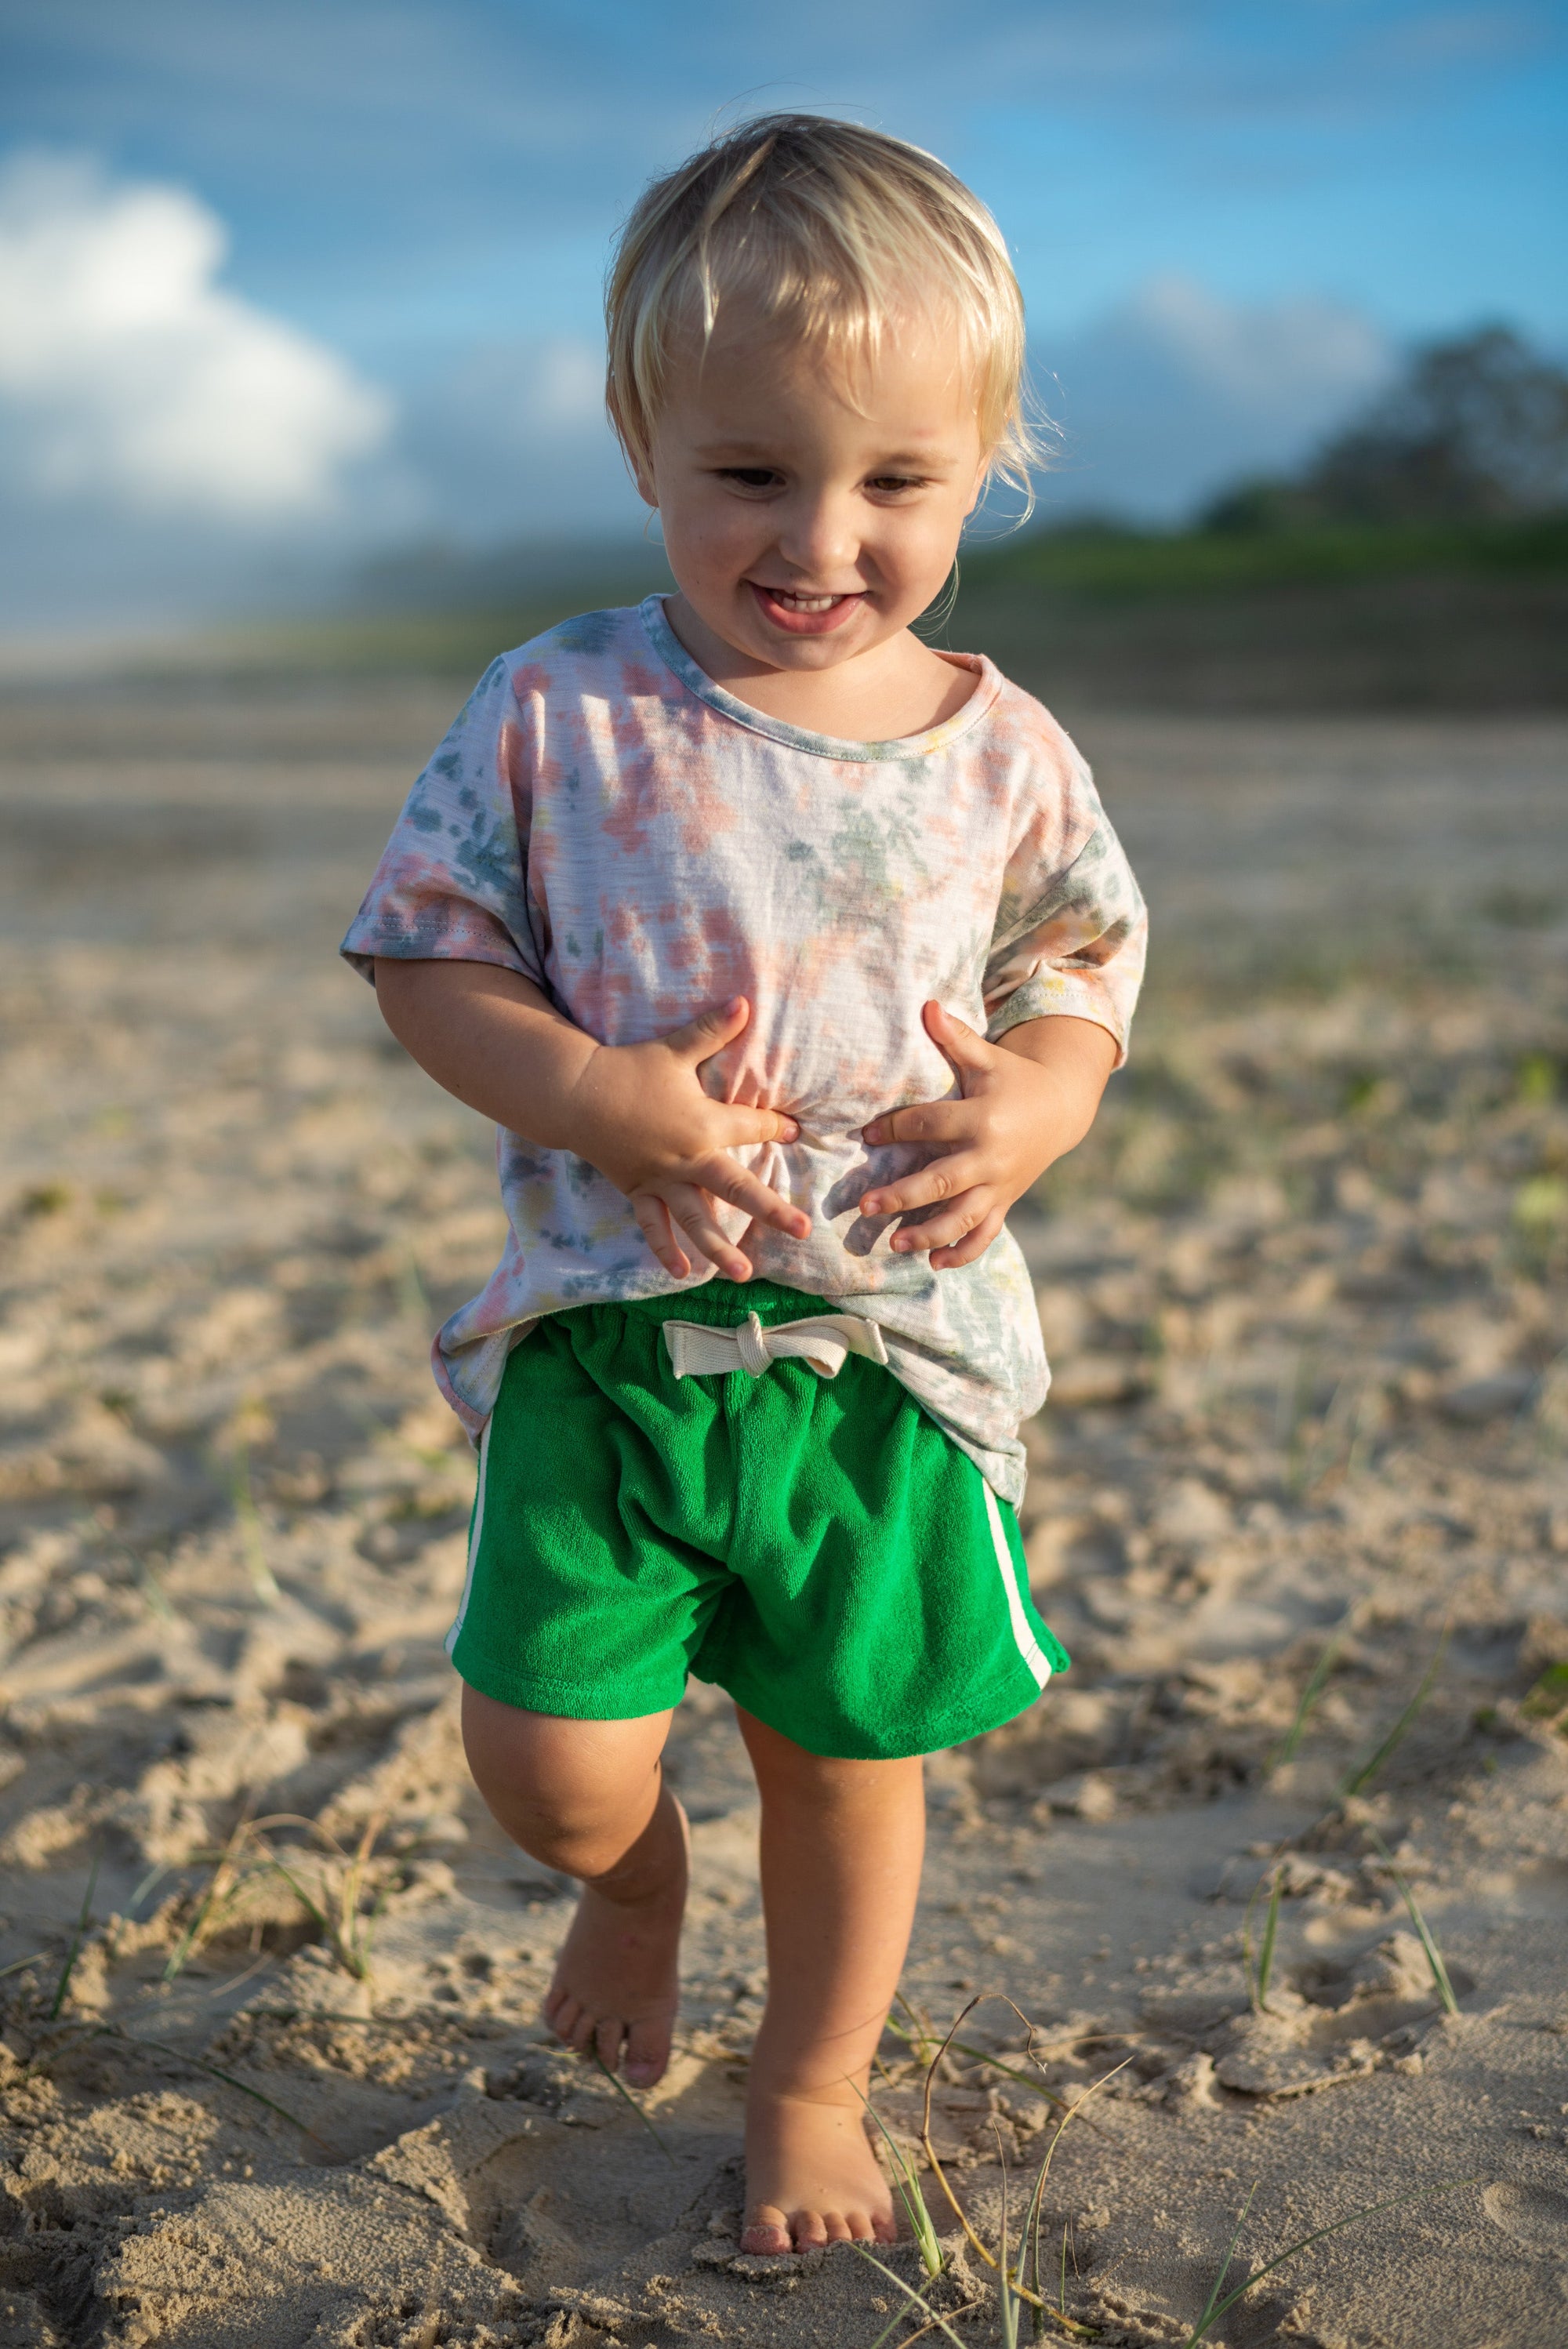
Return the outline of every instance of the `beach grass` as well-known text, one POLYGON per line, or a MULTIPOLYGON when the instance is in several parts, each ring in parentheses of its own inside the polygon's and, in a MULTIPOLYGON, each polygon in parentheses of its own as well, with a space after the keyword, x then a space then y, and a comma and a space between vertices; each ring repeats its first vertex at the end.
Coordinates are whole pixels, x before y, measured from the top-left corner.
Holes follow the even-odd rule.
POLYGON ((70 1939, 47 2012, 49 2022, 57 2019, 66 2004, 74 1971, 91 1922, 92 1906, 99 1871, 99 1854, 95 1850, 90 1862, 88 1878, 78 1916, 70 1939))
POLYGON ((1289 1729, 1265 1766, 1271 1775, 1294 1760, 1318 1701, 1344 1649, 1348 1633, 1348 1624, 1340 1624, 1325 1643, 1302 1690, 1289 1729))
POLYGON ((1398 1868, 1384 1839, 1370 1825, 1365 1829, 1382 1858, 1385 1867, 1400 1895, 1422 1948, 1440 2002, 1447 2014, 1458 2015, 1460 2009, 1445 1961, 1407 1877, 1398 1868))
MULTIPOLYGON (((994 2122, 1001 2184, 995 2244, 985 2242, 956 2195, 933 2142, 932 2106, 935 2082, 964 2021, 977 2006, 995 1999, 1013 2009, 1035 2044, 1036 2030, 1012 1999, 1003 1992, 980 1992, 968 2002, 938 2043, 912 2008, 908 2009, 925 2055, 920 2147, 972 2250, 993 2272, 998 2349, 1020 2349, 1026 2313, 1031 2340, 1046 2339, 1048 2326, 1068 2342, 1098 2340, 1100 2330, 1067 2312, 1068 2224, 1063 2226, 1055 2303, 1042 2286, 1041 2240, 1047 2189, 1055 2156, 1067 2127, 1089 2098, 1124 2069, 1129 2057, 1095 2080, 1057 2122, 1034 2180, 1018 2232, 1013 2230, 1007 2151, 994 2122)), ((1232 2287, 1229 2282, 1259 2189, 1256 2181, 1246 2194, 1202 2311, 1181 2349, 1200 2349, 1223 2318, 1266 2278, 1319 2241, 1391 2209, 1407 2208, 1477 2182, 1460 2178, 1397 2195, 1354 2210, 1295 2238, 1232 2287)), ((944 2313, 859 2242, 853 2248, 903 2294, 905 2305, 868 2347, 882 2349, 900 2323, 917 2313, 923 2322, 903 2343, 934 2333, 956 2342, 950 2320, 974 2312, 979 2302, 944 2313)), ((930 2251, 913 2211, 926 2212, 914 2166, 867 2099, 862 2099, 897 2166, 900 2189, 928 2278, 935 2281, 945 2264, 927 2213, 930 2251)), ((1407 1901, 1440 1987, 1449 1983, 1447 1974, 1405 1880, 1374 1832, 1369 1829, 1407 1901)), ((1266 2004, 1273 1933, 1266 1928, 1264 1948, 1250 1976, 1259 2010, 1266 2004)), ((1273 1865, 1271 1907, 1277 1915, 1283 1851, 1273 1865)))
POLYGON ((1255 2013, 1266 2012, 1274 1963, 1284 1886, 1282 1853, 1260 1879, 1248 1902, 1243 1927, 1243 1954, 1250 2002, 1255 2013), (1251 1938, 1251 1921, 1255 1902, 1265 1880, 1271 1885, 1262 1940, 1255 1959, 1251 1938))
POLYGON ((1449 1643, 1452 1622, 1451 1609, 1444 1623, 1432 1655, 1415 1691, 1391 1727, 1369 1754, 1353 1767, 1339 1789, 1340 1801, 1364 1795, 1401 1744, 1421 1713, 1436 1683, 1449 1643))
POLYGON ((1296 2239, 1255 2271, 1240 2286, 1226 2293, 1223 2288, 1257 2189, 1255 2186, 1250 2190, 1200 2320, 1181 2348, 1194 2349, 1212 2333, 1213 2327, 1263 2280, 1314 2244, 1389 2209, 1407 2208, 1479 2181, 1467 2178, 1394 2197, 1345 2215, 1296 2239))

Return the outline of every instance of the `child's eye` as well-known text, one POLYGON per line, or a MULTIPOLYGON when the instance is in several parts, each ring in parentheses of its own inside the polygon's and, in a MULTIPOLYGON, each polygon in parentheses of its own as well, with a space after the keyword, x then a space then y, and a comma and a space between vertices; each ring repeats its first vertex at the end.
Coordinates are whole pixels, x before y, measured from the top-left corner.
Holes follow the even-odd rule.
POLYGON ((871 478, 866 485, 869 490, 879 495, 897 494, 917 490, 925 484, 921 477, 891 474, 871 478))
POLYGON ((721 478, 741 488, 751 491, 765 491, 778 485, 781 479, 780 475, 771 469, 760 468, 726 468, 721 471, 721 478))

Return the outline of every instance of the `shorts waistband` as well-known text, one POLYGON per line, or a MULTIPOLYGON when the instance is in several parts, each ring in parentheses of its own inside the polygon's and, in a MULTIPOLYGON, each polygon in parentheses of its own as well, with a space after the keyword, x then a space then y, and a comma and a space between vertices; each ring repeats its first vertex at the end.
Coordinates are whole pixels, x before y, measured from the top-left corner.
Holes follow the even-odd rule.
POLYGON ((754 1311, 765 1327, 844 1309, 841 1303, 760 1279, 747 1283, 735 1283, 717 1278, 696 1288, 650 1298, 622 1300, 614 1309, 657 1320, 682 1319, 723 1329, 744 1325, 754 1311))

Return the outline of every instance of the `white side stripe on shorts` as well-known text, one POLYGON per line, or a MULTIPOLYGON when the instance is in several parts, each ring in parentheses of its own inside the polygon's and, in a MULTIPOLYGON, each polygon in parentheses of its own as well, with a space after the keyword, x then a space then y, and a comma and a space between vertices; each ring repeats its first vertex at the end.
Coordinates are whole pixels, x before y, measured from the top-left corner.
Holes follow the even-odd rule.
POLYGON ((479 1454, 478 1478, 465 1581, 456 1618, 443 1643, 449 1658, 462 1629, 471 1593, 483 1526, 489 1443, 493 1423, 493 1413, 482 1431, 479 1454))
POLYGON ((993 1491, 988 1483, 984 1485, 985 1506, 997 1564, 1006 1598, 1013 1636, 1021 1656, 1038 1687, 1042 1690, 1052 1674, 1052 1667, 1030 1629, 1020 1597, 1012 1557, 993 1491))

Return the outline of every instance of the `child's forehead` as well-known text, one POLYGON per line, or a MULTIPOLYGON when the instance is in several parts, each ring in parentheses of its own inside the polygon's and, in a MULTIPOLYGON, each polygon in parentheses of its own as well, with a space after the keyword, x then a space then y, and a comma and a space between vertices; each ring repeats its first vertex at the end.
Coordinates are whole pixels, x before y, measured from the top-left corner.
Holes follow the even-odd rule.
POLYGON ((779 303, 742 285, 725 294, 706 329, 690 310, 675 321, 669 350, 676 364, 744 362, 760 357, 848 369, 885 360, 903 350, 923 356, 968 344, 958 305, 936 287, 892 287, 881 296, 874 308, 845 293, 840 297, 820 292, 814 298, 779 303))
POLYGON ((946 321, 913 310, 888 316, 874 332, 841 334, 818 324, 738 308, 721 314, 706 340, 695 326, 676 338, 661 404, 665 414, 706 433, 773 428, 807 413, 840 412, 872 426, 898 426, 908 437, 933 438, 975 412, 979 394, 980 369, 946 321))

